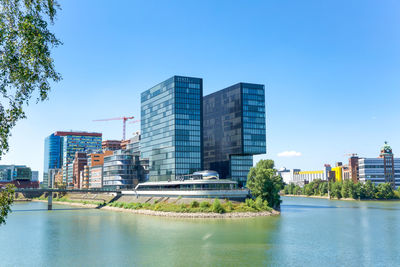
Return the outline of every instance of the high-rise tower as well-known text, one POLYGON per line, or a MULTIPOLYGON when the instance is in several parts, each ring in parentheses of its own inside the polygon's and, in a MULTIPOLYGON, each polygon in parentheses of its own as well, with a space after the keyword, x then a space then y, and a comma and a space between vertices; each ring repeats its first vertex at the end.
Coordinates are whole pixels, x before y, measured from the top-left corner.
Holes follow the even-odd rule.
POLYGON ((153 181, 174 180, 177 175, 191 174, 202 169, 202 100, 203 86, 202 79, 189 77, 175 76, 147 90, 141 94, 141 132, 142 134, 140 143, 142 158, 149 158, 149 180, 153 181))
POLYGON ((239 83, 206 96, 203 99, 203 115, 204 165, 206 169, 217 171, 221 178, 228 178, 238 182, 240 186, 244 186, 247 180, 247 176, 250 169, 253 165, 253 155, 266 153, 266 128, 265 105, 265 98, 264 85, 259 84, 239 83))

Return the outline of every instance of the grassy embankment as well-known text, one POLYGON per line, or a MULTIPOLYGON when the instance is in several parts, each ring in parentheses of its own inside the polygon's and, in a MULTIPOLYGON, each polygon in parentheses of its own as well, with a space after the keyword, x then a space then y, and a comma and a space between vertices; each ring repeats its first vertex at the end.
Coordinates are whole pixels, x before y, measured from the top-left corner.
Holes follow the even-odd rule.
POLYGON ((266 205, 261 201, 255 201, 251 199, 246 199, 246 202, 242 203, 233 203, 229 201, 222 203, 216 198, 212 203, 205 201, 199 202, 195 200, 188 204, 182 203, 181 204, 161 202, 157 203, 132 203, 114 202, 108 205, 110 206, 127 209, 131 209, 135 210, 140 209, 144 209, 156 211, 172 212, 191 213, 201 212, 202 213, 207 213, 211 212, 216 213, 243 212, 251 212, 272 211, 272 209, 266 205))
MULTIPOLYGON (((253 200, 249 199, 242 203, 226 201, 222 203, 219 199, 214 199, 213 202, 207 201, 203 201, 199 202, 194 200, 188 204, 184 203, 173 203, 162 201, 156 201, 153 203, 134 203, 136 202, 129 203, 116 201, 108 204, 106 206, 135 210, 147 210, 167 212, 190 213, 216 213, 247 212, 262 212, 266 211, 270 212, 274 210, 269 207, 267 202, 260 199, 253 200)), ((53 198, 53 201, 86 204, 104 205, 104 201, 82 200, 70 199, 65 196, 58 198, 53 198)), ((40 196, 38 200, 46 200, 48 197, 40 196)))

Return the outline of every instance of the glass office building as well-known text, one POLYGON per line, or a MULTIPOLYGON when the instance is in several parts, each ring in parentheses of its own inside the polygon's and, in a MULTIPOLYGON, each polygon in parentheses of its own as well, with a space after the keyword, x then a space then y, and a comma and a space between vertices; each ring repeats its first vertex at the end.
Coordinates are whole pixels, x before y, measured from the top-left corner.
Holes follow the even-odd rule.
POLYGON ((228 178, 237 181, 240 186, 244 186, 247 180, 247 174, 253 164, 253 155, 266 153, 265 93, 264 85, 245 83, 239 83, 206 96, 203 99, 203 119, 204 165, 205 169, 215 170, 219 173, 221 178, 228 178))
POLYGON ((63 176, 63 182, 66 182, 68 186, 73 186, 73 171, 72 164, 75 157, 75 152, 94 152, 101 151, 102 147, 102 133, 77 132, 57 132, 54 134, 62 136, 62 148, 63 176))
POLYGON ((142 158, 149 158, 149 181, 155 181, 174 180, 176 175, 189 174, 202 169, 202 94, 203 88, 202 83, 202 79, 189 77, 173 76, 173 77, 155 86, 141 94, 141 126, 142 134, 140 143, 142 158))
POLYGON ((57 169, 61 168, 62 164, 62 152, 61 154, 62 148, 61 137, 54 134, 51 134, 51 135, 45 138, 44 153, 44 158, 43 181, 43 186, 46 188, 50 187, 49 186, 49 170, 52 169, 57 169))
POLYGON ((137 180, 137 173, 134 167, 134 156, 130 154, 123 150, 116 150, 113 155, 107 156, 104 157, 103 176, 103 188, 122 189, 132 189, 134 186, 134 180, 137 180))
POLYGON ((68 185, 72 185, 72 175, 73 171, 72 164, 75 156, 75 152, 93 152, 101 150, 102 146, 102 133, 78 132, 68 132, 58 131, 45 138, 44 159, 43 184, 44 188, 49 186, 49 169, 58 169, 63 168, 63 183, 67 182, 68 185))

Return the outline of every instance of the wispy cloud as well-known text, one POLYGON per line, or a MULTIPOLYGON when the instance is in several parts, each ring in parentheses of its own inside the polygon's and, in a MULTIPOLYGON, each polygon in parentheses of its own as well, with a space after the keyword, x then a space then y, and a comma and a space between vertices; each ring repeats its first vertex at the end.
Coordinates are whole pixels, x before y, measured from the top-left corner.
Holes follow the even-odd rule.
POLYGON ((278 152, 278 157, 300 157, 302 155, 301 152, 293 151, 284 151, 279 153, 278 152))

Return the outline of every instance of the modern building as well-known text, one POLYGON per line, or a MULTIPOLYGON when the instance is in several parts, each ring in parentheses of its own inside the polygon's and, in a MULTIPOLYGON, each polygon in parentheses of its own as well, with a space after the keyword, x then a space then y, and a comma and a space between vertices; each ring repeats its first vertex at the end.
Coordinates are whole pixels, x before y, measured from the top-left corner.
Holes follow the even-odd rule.
POLYGON ((335 181, 340 182, 342 182, 344 180, 343 177, 343 173, 344 167, 342 163, 343 162, 337 162, 334 168, 333 166, 331 170, 332 171, 334 172, 335 181))
POLYGON ((39 187, 39 181, 32 181, 32 173, 31 168, 28 167, 24 165, 0 165, 0 186, 2 186, 8 184, 14 184, 16 187, 21 188, 35 188, 39 187))
POLYGON ((76 152, 75 155, 75 157, 73 161, 73 182, 74 188, 80 189, 82 184, 81 182, 83 177, 82 178, 81 173, 84 169, 84 168, 87 164, 87 153, 85 152, 76 152))
POLYGON ((39 172, 37 171, 32 171, 32 179, 30 180, 35 181, 39 181, 39 172))
POLYGON ((140 132, 136 132, 134 136, 133 137, 129 139, 129 142, 126 147, 126 152, 130 154, 134 157, 133 163, 137 178, 139 182, 144 182, 149 180, 149 159, 143 158, 141 157, 141 153, 140 146, 141 136, 140 132))
POLYGON ((121 141, 119 140, 104 140, 106 141, 102 141, 102 149, 103 151, 110 150, 112 151, 121 149, 121 141))
POLYGON ((89 188, 102 188, 103 186, 103 166, 101 165, 97 166, 93 166, 89 168, 89 188))
POLYGON ((333 180, 335 176, 329 176, 335 173, 330 170, 332 169, 330 165, 329 164, 325 164, 323 169, 321 170, 302 171, 299 169, 293 169, 289 170, 285 168, 282 169, 277 172, 283 179, 283 181, 287 184, 288 184, 292 183, 297 185, 302 186, 311 182, 318 179, 327 181, 329 180, 333 180))
POLYGON ((238 182, 240 188, 246 184, 248 172, 253 165, 253 155, 266 153, 266 123, 265 100, 265 90, 263 84, 238 83, 229 87, 206 96, 203 99, 203 119, 204 167, 205 169, 217 171, 222 179, 228 178, 238 182))
POLYGON ((103 173, 104 157, 113 155, 113 151, 111 150, 105 150, 101 153, 91 153, 87 155, 87 164, 84 168, 83 173, 84 171, 84 180, 85 188, 102 188, 103 186, 103 173))
POLYGON ((201 78, 197 78, 177 76, 174 76, 169 79, 147 90, 141 94, 141 139, 140 143, 141 155, 141 159, 149 159, 149 181, 160 181, 175 180, 177 175, 189 174, 203 169, 202 158, 202 108, 203 82, 201 78))
POLYGON ((394 158, 393 152, 391 147, 386 142, 382 148, 379 158, 358 158, 359 174, 359 182, 365 182, 369 180, 377 185, 377 184, 382 183, 390 183, 393 188, 400 186, 400 158, 394 158))
POLYGON ((69 186, 73 186, 73 162, 76 152, 88 152, 101 150, 102 144, 102 133, 79 132, 69 131, 71 132, 62 131, 58 131, 45 138, 45 145, 43 181, 43 186, 48 187, 51 183, 48 178, 48 169, 56 169, 63 168, 63 182, 69 186))
POLYGON ((128 144, 130 143, 130 139, 126 139, 128 140, 122 140, 121 143, 121 149, 123 150, 127 149, 128 144))
POLYGON ((294 174, 299 172, 302 170, 298 169, 289 169, 283 168, 277 171, 278 175, 280 175, 282 178, 284 183, 289 184, 293 182, 294 180, 294 174))
POLYGON ((47 188, 53 183, 49 179, 49 170, 52 169, 60 169, 62 166, 62 146, 61 137, 56 135, 54 133, 45 138, 44 149, 44 157, 43 180, 43 186, 47 188))
POLYGON ((123 150, 116 150, 113 155, 107 156, 104 157, 103 176, 103 187, 107 188, 120 189, 133 189, 137 183, 137 178, 134 168, 134 156, 127 153, 123 150))

